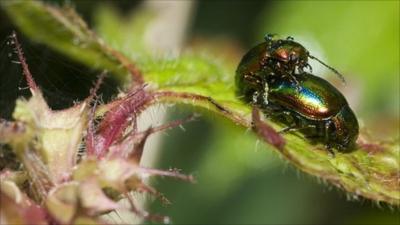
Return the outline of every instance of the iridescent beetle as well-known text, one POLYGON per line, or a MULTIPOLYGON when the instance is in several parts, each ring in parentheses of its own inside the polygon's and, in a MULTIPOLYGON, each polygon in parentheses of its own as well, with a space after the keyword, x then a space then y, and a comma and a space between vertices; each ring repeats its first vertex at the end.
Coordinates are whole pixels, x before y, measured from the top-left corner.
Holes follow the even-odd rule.
POLYGON ((291 39, 274 41, 267 37, 266 42, 256 46, 245 55, 240 63, 236 72, 237 95, 245 101, 261 108, 263 112, 274 120, 287 126, 282 132, 294 130, 299 130, 307 137, 313 140, 324 143, 328 149, 335 147, 341 151, 345 151, 353 149, 358 136, 359 128, 357 119, 354 113, 350 108, 344 96, 333 86, 330 83, 323 79, 303 71, 303 67, 307 67, 309 54, 305 48, 291 39))
MULTIPOLYGON (((335 87, 325 80, 319 77, 304 72, 298 76, 298 84, 295 84, 287 79, 276 79, 270 77, 265 85, 268 85, 268 93, 260 96, 266 96, 267 100, 263 99, 257 103, 263 111, 273 119, 288 126, 280 132, 298 130, 308 138, 312 140, 324 143, 329 151, 333 147, 341 151, 348 151, 354 149, 359 130, 359 126, 356 116, 349 106, 344 96, 335 87), (300 91, 296 89, 296 85, 301 87, 300 91)), ((267 89, 264 86, 263 90, 267 89)))
MULTIPOLYGON (((298 83, 297 76, 303 72, 305 68, 309 68, 310 72, 312 72, 312 67, 307 63, 309 58, 316 60, 331 70, 345 83, 345 79, 338 71, 312 55, 299 43, 294 41, 292 37, 288 37, 285 39, 276 39, 274 35, 269 34, 265 36, 265 42, 259 44, 254 47, 248 52, 245 55, 242 59, 237 69, 237 73, 244 75, 237 78, 236 83, 239 84, 249 82, 249 83, 254 82, 251 77, 256 76, 259 71, 263 71, 268 73, 267 76, 273 76, 286 77, 297 85, 298 83)), ((297 86, 297 89, 301 88, 298 84, 297 86)))

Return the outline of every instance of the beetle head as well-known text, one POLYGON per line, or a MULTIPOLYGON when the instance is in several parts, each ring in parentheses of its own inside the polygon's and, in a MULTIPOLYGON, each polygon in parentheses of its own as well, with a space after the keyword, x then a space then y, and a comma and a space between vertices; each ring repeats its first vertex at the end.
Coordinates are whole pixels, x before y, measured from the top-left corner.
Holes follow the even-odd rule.
POLYGON ((282 66, 286 69, 291 71, 297 68, 302 69, 308 65, 308 57, 309 53, 302 45, 294 41, 290 37, 285 40, 280 39, 278 40, 272 40, 269 49, 269 57, 278 62, 282 66))

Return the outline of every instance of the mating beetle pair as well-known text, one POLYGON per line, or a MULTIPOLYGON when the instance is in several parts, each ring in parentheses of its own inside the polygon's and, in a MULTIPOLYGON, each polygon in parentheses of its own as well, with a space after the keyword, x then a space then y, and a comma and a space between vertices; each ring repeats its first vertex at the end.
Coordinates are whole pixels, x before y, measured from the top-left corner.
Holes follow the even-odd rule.
POLYGON ((308 63, 309 58, 314 59, 331 69, 344 81, 341 74, 310 54, 302 45, 296 42, 292 38, 282 39, 275 39, 268 35, 264 42, 251 49, 242 59, 236 71, 237 94, 246 102, 257 106, 262 109, 264 113, 272 119, 288 126, 282 132, 298 130, 311 140, 324 143, 329 150, 333 147, 341 151, 348 151, 354 148, 359 128, 357 118, 349 106, 344 96, 333 86, 325 80, 304 71, 304 67, 311 69, 308 63))

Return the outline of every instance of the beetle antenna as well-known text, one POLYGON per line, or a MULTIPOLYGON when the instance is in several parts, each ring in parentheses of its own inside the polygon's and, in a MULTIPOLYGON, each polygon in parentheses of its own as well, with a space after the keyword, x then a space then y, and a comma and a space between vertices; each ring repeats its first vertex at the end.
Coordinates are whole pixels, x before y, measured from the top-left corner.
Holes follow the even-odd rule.
POLYGON ((346 82, 344 76, 335 69, 332 67, 328 65, 319 59, 309 54, 308 55, 309 57, 317 61, 332 71, 340 78, 344 85, 345 83, 346 85, 346 82))

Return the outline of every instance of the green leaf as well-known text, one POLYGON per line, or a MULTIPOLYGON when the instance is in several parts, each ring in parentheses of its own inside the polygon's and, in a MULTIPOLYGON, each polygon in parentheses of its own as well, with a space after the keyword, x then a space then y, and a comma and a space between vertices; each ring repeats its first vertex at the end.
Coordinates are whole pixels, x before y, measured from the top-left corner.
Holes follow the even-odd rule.
POLYGON ((38 1, 1 1, 0 4, 10 17, 16 26, 17 26, 28 36, 37 42, 45 44, 66 55, 73 59, 85 64, 92 68, 106 69, 112 73, 118 81, 123 82, 127 80, 127 72, 119 67, 120 63, 113 58, 109 52, 105 51, 103 47, 92 32, 72 8, 67 6, 60 8, 44 4, 38 1))
MULTIPOLYGON (((99 68, 114 68, 120 64, 109 59, 110 46, 130 57, 131 61, 141 70, 145 82, 149 84, 149 89, 158 95, 158 102, 169 102, 185 104, 192 104, 222 115, 222 117, 233 121, 244 128, 251 128, 250 106, 240 101, 235 94, 234 79, 234 70, 210 56, 187 52, 177 56, 154 56, 141 44, 139 37, 135 38, 138 43, 130 45, 106 43, 116 36, 114 40, 129 43, 125 36, 125 32, 132 24, 121 21, 111 12, 102 11, 103 18, 98 18, 105 27, 96 28, 107 42, 100 46, 96 36, 79 22, 80 18, 70 9, 61 9, 38 2, 1 3, 18 26, 29 36, 91 66, 96 62, 99 68), (120 28, 111 29, 110 24, 122 24, 120 28), (84 44, 73 44, 75 39, 84 44), (220 106, 228 111, 221 110, 220 106)), ((337 152, 333 158, 322 145, 313 145, 299 133, 283 134, 287 144, 282 150, 275 150, 301 170, 328 181, 337 186, 344 189, 352 196, 360 195, 378 201, 382 201, 395 205, 400 205, 399 175, 400 165, 399 156, 400 152, 398 140, 391 142, 377 142, 373 148, 362 147, 351 153, 343 153, 337 152)), ((282 127, 269 121, 268 123, 278 130, 282 127)), ((142 35, 138 33, 133 35, 142 35)))
POLYGON ((95 27, 96 32, 109 44, 114 48, 118 49, 121 52, 133 57, 136 55, 143 53, 147 51, 145 41, 143 36, 149 24, 154 17, 154 13, 149 10, 144 10, 136 11, 128 17, 123 17, 118 14, 117 10, 110 5, 100 5, 95 11, 94 15, 95 27))

